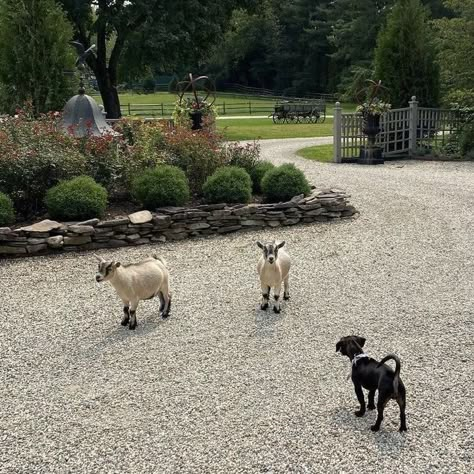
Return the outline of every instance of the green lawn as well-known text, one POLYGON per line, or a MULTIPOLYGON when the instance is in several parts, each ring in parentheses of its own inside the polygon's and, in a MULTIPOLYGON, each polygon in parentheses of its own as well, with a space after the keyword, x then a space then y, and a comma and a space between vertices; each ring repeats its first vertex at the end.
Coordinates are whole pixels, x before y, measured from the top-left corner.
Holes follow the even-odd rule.
POLYGON ((310 147, 301 149, 297 151, 297 155, 307 159, 323 162, 332 162, 333 158, 333 145, 331 144, 329 145, 323 145, 310 147))
MULTIPOLYGON (((158 92, 151 94, 125 93, 119 95, 123 114, 126 115, 159 116, 170 117, 177 99, 177 95, 165 92, 158 92)), ((266 116, 272 113, 276 99, 263 98, 256 96, 252 96, 222 93, 218 93, 216 99, 215 104, 218 110, 219 116, 248 115, 266 116)), ((347 111, 351 111, 355 110, 355 104, 343 104, 343 110, 347 111)), ((327 103, 327 115, 333 115, 333 103, 327 103)), ((93 95, 96 100, 101 103, 100 95, 93 95)))
POLYGON ((218 128, 223 134, 227 140, 252 140, 278 138, 294 138, 311 137, 332 136, 333 132, 333 128, 332 119, 326 119, 325 123, 309 124, 274 124, 270 118, 265 119, 257 118, 255 119, 233 119, 219 120, 217 123, 218 128))

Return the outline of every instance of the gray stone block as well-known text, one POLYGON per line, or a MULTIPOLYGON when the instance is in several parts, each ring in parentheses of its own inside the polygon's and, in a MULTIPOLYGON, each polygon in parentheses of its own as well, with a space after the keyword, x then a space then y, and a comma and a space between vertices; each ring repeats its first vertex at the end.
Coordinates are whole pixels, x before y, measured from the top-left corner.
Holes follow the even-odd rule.
POLYGON ((92 239, 91 238, 90 236, 78 236, 70 237, 72 236, 68 236, 64 237, 64 245, 67 246, 73 246, 80 245, 88 243, 90 243, 92 239))

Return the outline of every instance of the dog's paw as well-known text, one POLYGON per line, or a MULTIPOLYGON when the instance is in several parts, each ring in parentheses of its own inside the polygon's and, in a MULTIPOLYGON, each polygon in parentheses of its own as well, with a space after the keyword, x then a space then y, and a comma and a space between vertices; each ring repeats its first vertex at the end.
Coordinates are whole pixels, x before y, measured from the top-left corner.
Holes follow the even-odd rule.
POLYGON ((372 405, 373 404, 368 404, 367 407, 368 410, 374 410, 376 408, 374 404, 372 405))
POLYGON ((354 413, 356 417, 360 417, 364 416, 365 412, 366 411, 360 410, 356 411, 354 413))
POLYGON ((372 430, 370 431, 377 432, 378 432, 380 428, 380 427, 376 425, 372 425, 370 429, 372 430))

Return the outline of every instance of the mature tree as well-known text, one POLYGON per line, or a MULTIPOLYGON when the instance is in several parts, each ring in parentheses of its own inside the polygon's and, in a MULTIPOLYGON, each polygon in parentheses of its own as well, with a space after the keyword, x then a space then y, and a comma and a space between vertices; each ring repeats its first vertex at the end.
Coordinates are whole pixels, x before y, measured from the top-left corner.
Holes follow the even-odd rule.
POLYGON ((470 101, 474 104, 474 0, 446 0, 446 6, 452 8, 455 14, 454 18, 445 18, 435 21, 436 28, 440 39, 440 55, 441 75, 445 92, 451 93, 452 100, 463 100, 463 95, 470 97, 470 101))
POLYGON ((341 91, 353 99, 354 94, 365 80, 373 75, 373 69, 374 49, 378 35, 395 0, 360 0, 355 2, 351 0, 340 0, 336 2, 329 2, 325 9, 325 13, 330 29, 327 38, 331 48, 330 56, 332 60, 334 73, 334 80, 333 87, 338 86, 341 91))
POLYGON ((12 112, 27 101, 31 101, 35 113, 41 113, 62 108, 66 100, 72 93, 72 82, 65 76, 64 71, 74 66, 74 56, 68 43, 72 39, 73 31, 63 12, 54 0, 0 0, 0 79, 1 91, 0 98, 3 110, 7 112, 12 112))
POLYGON ((389 89, 392 103, 395 107, 405 106, 414 94, 423 106, 437 106, 439 99, 439 68, 436 62, 436 50, 434 44, 432 32, 430 28, 428 10, 421 4, 420 0, 398 0, 387 20, 387 25, 379 36, 375 56, 375 77, 382 80, 383 84, 389 89))
POLYGON ((198 64, 209 45, 218 41, 234 7, 249 1, 229 0, 158 0, 60 0, 68 13, 71 20, 75 26, 77 40, 87 48, 92 44, 96 44, 96 54, 89 56, 87 60, 96 77, 108 118, 117 118, 121 116, 119 99, 117 91, 119 64, 122 60, 135 70, 150 65, 154 67, 171 68, 179 62, 198 64))
POLYGON ((280 31, 279 22, 270 1, 264 0, 253 12, 242 9, 237 9, 233 12, 228 29, 224 37, 223 43, 215 46, 209 66, 228 81, 258 87, 273 88, 275 79, 277 58, 279 50, 279 37, 280 31))

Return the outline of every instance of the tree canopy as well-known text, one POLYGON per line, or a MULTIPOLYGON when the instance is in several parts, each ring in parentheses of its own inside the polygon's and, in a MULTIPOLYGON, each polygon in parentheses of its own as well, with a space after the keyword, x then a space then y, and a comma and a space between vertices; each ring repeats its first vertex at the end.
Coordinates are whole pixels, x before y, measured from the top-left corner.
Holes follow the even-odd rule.
POLYGON ((27 102, 31 102, 34 113, 40 113, 61 109, 67 99, 71 96, 73 83, 64 73, 74 67, 74 55, 68 44, 74 33, 63 12, 53 0, 22 1, 14 0, 0 0, 0 105, 4 112, 13 112, 16 108, 21 107, 27 102))
POLYGON ((86 0, 79 2, 75 0, 60 0, 75 28, 75 38, 87 48, 92 44, 96 43, 96 54, 90 56, 87 60, 96 77, 104 105, 109 118, 120 118, 120 105, 117 91, 119 69, 123 74, 132 73, 138 69, 144 70, 146 66, 174 69, 185 63, 199 64, 205 52, 211 43, 219 41, 233 9, 250 1, 238 0, 159 0, 86 0), (118 69, 121 61, 123 66, 118 69))
POLYGON ((375 53, 375 76, 381 80, 389 92, 392 103, 395 107, 405 107, 412 96, 416 96, 419 102, 424 106, 432 107, 438 105, 439 99, 439 68, 436 62, 436 50, 434 44, 432 31, 428 22, 429 16, 427 9, 421 4, 420 0, 398 0, 388 17, 386 27, 381 31, 375 53))

